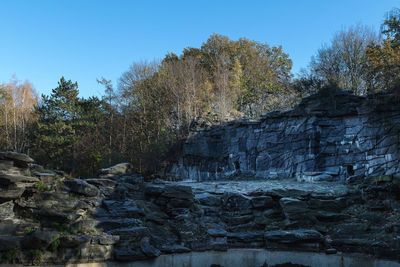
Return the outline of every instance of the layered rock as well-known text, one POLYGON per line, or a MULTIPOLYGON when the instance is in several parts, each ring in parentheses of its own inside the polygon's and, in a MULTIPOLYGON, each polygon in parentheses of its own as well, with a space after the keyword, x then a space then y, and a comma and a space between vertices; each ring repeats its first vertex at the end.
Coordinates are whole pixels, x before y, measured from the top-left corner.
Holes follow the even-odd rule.
POLYGON ((336 91, 334 92, 324 92, 304 98, 301 103, 292 110, 275 112, 265 115, 259 121, 239 120, 193 132, 183 147, 182 156, 170 165, 166 175, 176 178, 200 181, 209 180, 217 180, 238 175, 248 175, 266 178, 280 178, 295 177, 304 181, 316 181, 343 180, 349 177, 388 175, 400 175, 399 158, 400 105, 396 96, 383 94, 367 97, 354 96, 347 91, 336 91))
POLYGON ((24 192, 26 187, 33 186, 34 183, 39 182, 39 179, 31 176, 29 164, 33 162, 33 159, 26 155, 13 152, 0 152, 0 202, 20 198, 24 192))
POLYGON ((352 185, 329 183, 308 183, 291 180, 273 180, 210 182, 206 183, 153 181, 146 183, 141 175, 130 172, 104 177, 102 172, 101 177, 82 179, 73 179, 60 176, 46 183, 44 187, 26 187, 23 195, 17 199, 1 200, 0 208, 0 263, 51 264, 115 261, 136 261, 154 258, 164 254, 211 250, 224 251, 233 248, 253 248, 334 253, 341 252, 358 252, 384 258, 400 260, 400 248, 397 243, 400 230, 400 202, 398 198, 400 191, 399 181, 391 176, 365 179, 362 184, 352 185))

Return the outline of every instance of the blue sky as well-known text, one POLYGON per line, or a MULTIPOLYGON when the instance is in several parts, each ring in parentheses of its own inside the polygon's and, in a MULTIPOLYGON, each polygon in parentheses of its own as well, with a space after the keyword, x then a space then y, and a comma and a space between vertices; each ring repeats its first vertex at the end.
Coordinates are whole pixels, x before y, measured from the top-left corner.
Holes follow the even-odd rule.
POLYGON ((78 82, 81 96, 102 95, 103 89, 95 80, 103 76, 117 84, 118 79, 133 61, 160 59, 168 52, 180 53, 185 47, 200 47, 212 33, 224 34, 234 40, 243 37, 273 45, 281 45, 293 61, 293 72, 297 73, 301 67, 307 67, 311 57, 323 43, 328 43, 336 31, 358 23, 372 26, 378 31, 386 12, 395 7, 400 7, 400 1, 384 0, 316 0, 212 1, 136 1, 112 0, 106 1, 96 0, 0 0, 0 82, 7 82, 14 73, 19 79, 31 81, 39 93, 49 94, 61 76, 78 82))

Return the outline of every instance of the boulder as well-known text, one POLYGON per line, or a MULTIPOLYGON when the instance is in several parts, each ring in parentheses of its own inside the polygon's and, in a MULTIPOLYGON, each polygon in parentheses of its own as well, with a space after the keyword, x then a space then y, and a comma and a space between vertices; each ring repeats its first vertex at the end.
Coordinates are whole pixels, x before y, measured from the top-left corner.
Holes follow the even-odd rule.
POLYGON ((19 199, 24 192, 25 190, 25 188, 23 187, 9 186, 5 188, 0 187, 0 199, 19 199))
POLYGON ((212 194, 206 193, 202 193, 200 194, 196 194, 195 197, 200 203, 201 205, 210 206, 219 206, 221 203, 221 198, 218 196, 212 194))
POLYGON ((1 174, 0 172, 0 184, 5 185, 20 183, 34 183, 39 182, 39 179, 34 177, 27 176, 15 175, 1 174))
POLYGON ((142 240, 145 237, 149 237, 150 233, 149 229, 146 227, 142 227, 138 227, 122 228, 109 231, 108 234, 121 236, 120 237, 121 242, 122 241, 126 240, 138 242, 142 240))
POLYGON ((97 243, 101 245, 113 245, 117 243, 120 239, 120 237, 119 236, 115 236, 107 234, 103 234, 98 236, 92 237, 92 243, 97 243))
POLYGON ((135 206, 133 202, 125 201, 124 202, 111 200, 103 200, 103 205, 108 212, 110 217, 133 218, 140 218, 144 216, 145 214, 144 210, 135 206))
POLYGON ((88 183, 83 180, 79 179, 69 179, 64 181, 64 184, 68 187, 69 191, 82 195, 89 197, 94 197, 98 195, 99 193, 99 191, 97 187, 88 183))
POLYGON ((0 205, 0 221, 7 220, 5 219, 10 219, 14 218, 14 203, 11 201, 7 201, 9 202, 5 202, 1 204, 0 205))
POLYGON ((219 228, 212 228, 214 229, 209 229, 207 232, 210 236, 215 237, 225 237, 227 235, 227 231, 225 229, 219 228))
POLYGON ((291 220, 289 221, 293 221, 304 220, 306 216, 307 217, 309 216, 310 212, 308 207, 305 201, 302 201, 298 199, 290 198, 284 198, 280 199, 280 204, 287 219, 291 220))
POLYGON ((60 238, 60 247, 65 248, 75 248, 80 246, 91 241, 91 239, 90 235, 84 234, 70 234, 68 235, 62 235, 60 238))
POLYGON ((253 197, 251 200, 252 207, 256 209, 261 209, 272 208, 273 206, 273 201, 272 197, 268 196, 259 196, 257 197, 253 197))
POLYGON ((12 168, 14 167, 14 161, 6 159, 0 159, 0 171, 7 171, 12 168))
POLYGON ((162 195, 163 196, 167 198, 184 199, 193 199, 194 197, 193 192, 192 194, 192 189, 190 186, 180 185, 170 184, 166 184, 168 185, 165 185, 162 195))
POLYGON ((101 178, 104 178, 116 176, 120 176, 129 175, 133 173, 133 165, 129 163, 121 163, 111 167, 102 169, 99 170, 99 175, 97 175, 101 178))
POLYGON ((162 185, 155 184, 151 183, 147 183, 146 185, 145 183, 144 189, 145 195, 152 198, 160 196, 165 190, 165 187, 162 185))
POLYGON ((7 152, 0 152, 0 159, 8 159, 21 162, 29 163, 33 163, 35 161, 27 155, 25 154, 15 152, 11 152, 9 151, 7 152))
POLYGON ((149 258, 154 258, 160 256, 161 252, 157 249, 152 246, 149 242, 150 241, 146 238, 145 240, 142 240, 140 247, 143 253, 149 258))
POLYGON ((241 194, 228 192, 229 193, 225 193, 223 197, 223 201, 222 205, 229 211, 234 211, 249 210, 251 207, 250 198, 246 197, 241 194))

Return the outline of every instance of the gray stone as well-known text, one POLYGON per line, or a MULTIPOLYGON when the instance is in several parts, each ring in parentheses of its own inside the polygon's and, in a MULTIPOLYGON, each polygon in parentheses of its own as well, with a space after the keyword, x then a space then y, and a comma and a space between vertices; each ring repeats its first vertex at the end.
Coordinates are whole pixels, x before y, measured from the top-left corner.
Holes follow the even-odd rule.
POLYGON ((33 163, 34 161, 33 159, 28 156, 29 155, 13 152, 7 151, 9 152, 0 152, 0 159, 9 159, 23 162, 28 163, 33 163))
POLYGON ((211 236, 216 237, 223 237, 227 235, 227 231, 224 229, 218 228, 214 228, 216 229, 210 229, 206 232, 211 236))
POLYGON ((97 242, 101 245, 113 245, 117 243, 118 243, 119 239, 120 239, 119 236, 111 235, 107 234, 103 234, 99 236, 92 237, 92 242, 97 243, 97 242))
POLYGON ((306 202, 297 199, 289 198, 284 198, 280 199, 280 204, 286 217, 290 220, 300 220, 305 219, 305 218, 309 212, 309 209, 306 203, 306 202))
POLYGON ((253 197, 251 200, 252 207, 257 209, 262 208, 260 209, 271 208, 273 207, 273 201, 272 197, 268 196, 260 196, 258 197, 253 197))
POLYGON ((39 182, 39 179, 34 177, 17 175, 14 175, 0 174, 0 184, 5 185, 20 183, 34 183, 39 182))
POLYGON ((262 247, 264 243, 264 239, 263 234, 262 232, 247 232, 245 233, 228 233, 227 236, 227 242, 229 246, 234 247, 262 247))
POLYGON ((67 248, 75 248, 80 246, 83 244, 88 243, 92 240, 91 239, 90 235, 82 234, 78 234, 74 235, 64 235, 59 238, 60 240, 60 247, 67 248))
POLYGON ((329 211, 340 211, 344 209, 347 205, 346 200, 347 199, 343 198, 327 199, 329 200, 311 198, 308 202, 308 206, 312 209, 324 210, 329 211))
POLYGON ((32 212, 31 210, 33 216, 38 218, 42 223, 47 224, 52 223, 50 222, 55 222, 60 224, 71 223, 75 222, 82 215, 75 213, 65 212, 61 212, 56 210, 43 208, 39 208, 41 209, 32 209, 32 212))
POLYGON ((195 197, 200 203, 201 205, 210 206, 219 206, 221 202, 221 198, 217 196, 207 193, 203 193, 201 194, 196 194, 195 197))
POLYGON ((132 227, 130 228, 125 228, 115 229, 108 232, 108 233, 112 235, 116 235, 120 236, 120 240, 132 240, 139 241, 143 239, 141 238, 148 237, 150 234, 149 229, 146 227, 132 227))
POLYGON ((321 241, 323 237, 322 234, 317 231, 313 230, 305 229, 301 229, 297 230, 290 230, 282 231, 284 230, 276 231, 269 231, 264 234, 265 239, 271 242, 286 243, 310 242, 321 241))
POLYGON ((1 160, 0 158, 0 170, 2 171, 6 171, 14 167, 14 162, 11 160, 3 160, 5 159, 1 160))
POLYGON ((0 221, 8 219, 10 219, 14 218, 14 210, 13 212, 14 207, 14 203, 11 201, 7 201, 9 202, 5 202, 1 204, 0 205, 0 221))
POLYGON ((15 187, 1 188, 0 186, 0 199, 16 199, 20 198, 23 193, 24 193, 25 189, 24 187, 15 187))
POLYGON ((192 192, 192 188, 188 186, 180 185, 168 184, 164 186, 164 191, 162 194, 163 196, 168 198, 185 199, 192 199, 195 197, 194 196, 192 192))
POLYGON ((141 242, 141 246, 140 246, 143 253, 149 258, 154 258, 160 256, 161 252, 157 249, 152 246, 148 241, 149 240, 145 240, 147 241, 141 242))
POLYGON ((140 218, 144 216, 145 214, 144 210, 135 206, 134 203, 128 201, 124 202, 109 200, 105 200, 104 199, 103 204, 108 212, 110 217, 132 218, 140 218))
POLYGON ((147 183, 144 187, 144 191, 147 196, 152 197, 157 197, 161 195, 164 191, 164 187, 163 185, 159 185, 151 183, 147 183))
POLYGON ((133 168, 132 164, 128 163, 121 163, 111 167, 99 170, 99 177, 103 178, 117 176, 121 176, 128 175, 133 173, 133 168))
POLYGON ((83 180, 77 179, 67 179, 69 180, 65 180, 64 183, 69 189, 72 192, 86 196, 91 197, 97 196, 99 193, 99 191, 97 187, 88 183, 83 180))
POLYGON ((250 200, 251 199, 242 195, 241 194, 228 192, 224 195, 223 200, 223 206, 229 211, 233 211, 233 210, 237 211, 244 210, 249 210, 251 207, 250 200))

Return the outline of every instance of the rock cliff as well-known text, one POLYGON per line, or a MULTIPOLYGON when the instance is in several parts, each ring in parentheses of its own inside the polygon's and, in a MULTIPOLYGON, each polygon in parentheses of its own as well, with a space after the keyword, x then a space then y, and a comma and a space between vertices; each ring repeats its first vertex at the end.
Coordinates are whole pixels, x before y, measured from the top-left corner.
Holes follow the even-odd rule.
POLYGON ((259 121, 239 120, 193 132, 183 146, 181 157, 170 165, 166 176, 199 181, 224 179, 236 175, 248 175, 265 178, 280 178, 295 177, 301 180, 344 180, 348 178, 383 175, 398 175, 400 171, 399 159, 400 117, 400 105, 397 97, 383 94, 366 97, 356 96, 347 91, 326 91, 303 99, 301 103, 292 110, 273 112, 262 117, 259 121))

